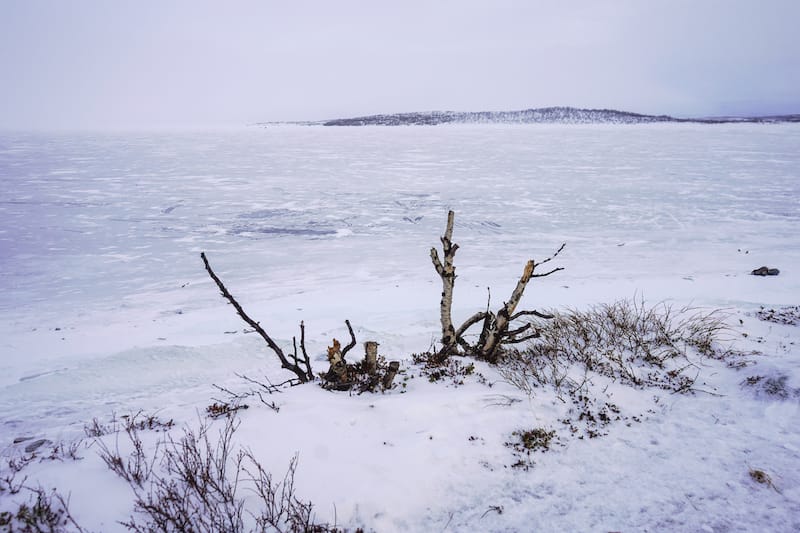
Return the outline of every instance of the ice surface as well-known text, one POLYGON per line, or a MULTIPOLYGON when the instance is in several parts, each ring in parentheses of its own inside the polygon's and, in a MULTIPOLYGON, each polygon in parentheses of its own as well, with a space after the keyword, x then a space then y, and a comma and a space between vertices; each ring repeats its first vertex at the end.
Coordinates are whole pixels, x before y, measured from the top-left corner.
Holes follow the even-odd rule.
MULTIPOLYGON (((485 307, 489 285, 494 306, 506 299, 528 258, 542 259, 566 241, 558 275, 531 284, 522 305, 530 308, 576 306, 634 296, 749 312, 763 305, 795 305, 800 297, 800 125, 671 125, 623 126, 459 126, 427 128, 333 128, 286 126, 218 133, 88 135, 3 134, 0 147, 0 449, 21 434, 74 437, 91 417, 139 409, 164 409, 186 419, 207 404, 212 383, 233 383, 235 372, 279 371, 257 338, 242 333, 243 325, 204 273, 198 253, 204 251, 233 294, 285 347, 305 319, 312 353, 319 357, 332 336, 345 337, 344 318, 350 318, 360 340, 377 339, 385 355, 400 357, 427 349, 436 337, 440 286, 427 254, 443 230, 447 209, 456 211, 455 241, 461 245, 457 258, 456 321, 485 307), (762 264, 782 269, 780 277, 765 279, 747 275, 762 264)), ((577 447, 548 468, 581 485, 570 505, 565 482, 552 482, 549 496, 530 480, 532 494, 503 490, 514 478, 493 476, 489 482, 519 525, 533 515, 514 508, 509 493, 529 504, 579 506, 604 492, 582 468, 597 449, 577 447)), ((614 520, 578 513, 570 520, 541 518, 537 529, 645 528, 650 512, 663 518, 697 504, 681 494, 668 509, 654 510, 677 486, 677 480, 634 511, 624 491, 611 494, 619 499, 614 520)), ((449 512, 476 505, 467 488, 407 524, 392 514, 370 521, 385 530, 445 525, 449 512)), ((410 396, 377 399, 419 431, 431 429, 406 410, 410 396)), ((443 463, 478 480, 484 470, 469 453, 443 463)), ((322 421, 331 413, 310 413, 329 396, 321 392, 299 397, 296 409, 322 421)), ((423 475, 442 456, 419 456, 407 442, 412 471, 423 475)), ((426 509, 425 494, 395 504, 397 516, 426 509)), ((362 518, 386 512, 384 501, 363 504, 369 493, 353 488, 362 497, 362 518)), ((449 390, 429 393, 462 414, 469 412, 449 390)), ((355 495, 334 500, 343 516, 354 516, 355 495)), ((773 417, 777 428, 799 420, 796 407, 773 417)), ((356 421, 366 406, 345 400, 341 410, 356 421)), ((638 495, 645 487, 634 471, 620 473, 638 495)), ((693 423, 669 419, 667 431, 693 430, 693 423)), ((450 528, 469 530, 472 514, 450 521, 450 528)), ((611 478, 614 464, 599 462, 600 480, 611 478)), ((274 467, 280 470, 295 449, 289 443, 274 467)), ((283 431, 298 431, 297 447, 309 433, 288 426, 282 421, 283 431)), ((500 425, 509 431, 518 426, 519 413, 500 425)), ((781 464, 799 466, 797 448, 781 464)), ((495 516, 499 529, 516 526, 495 516)), ((612 438, 598 447, 624 446, 612 438)), ((765 450, 781 445, 765 437, 765 450)), ((648 447, 633 450, 647 460, 648 447)), ((355 447, 350 439, 332 447, 355 447)), ((319 464, 310 458, 309 477, 319 464)), ((725 408, 730 424, 737 417, 725 408)))

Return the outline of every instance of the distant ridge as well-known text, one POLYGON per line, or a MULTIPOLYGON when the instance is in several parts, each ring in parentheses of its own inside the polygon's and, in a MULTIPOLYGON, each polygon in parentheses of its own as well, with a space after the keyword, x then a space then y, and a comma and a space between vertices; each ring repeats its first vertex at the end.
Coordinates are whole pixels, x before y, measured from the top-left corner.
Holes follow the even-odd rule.
MULTIPOLYGON (((547 107, 512 111, 492 111, 470 112, 441 111, 382 114, 314 122, 294 122, 294 124, 334 126, 363 126, 372 125, 391 126, 414 125, 467 124, 528 124, 545 123, 568 124, 631 124, 654 123, 702 123, 711 124, 734 123, 765 123, 800 122, 800 114, 741 117, 676 118, 666 115, 650 115, 610 109, 586 109, 570 107, 547 107)), ((276 123, 260 123, 263 125, 276 123)))
POLYGON ((547 123, 587 124, 596 123, 632 123, 673 122, 678 120, 665 115, 655 116, 608 109, 581 109, 569 107, 548 107, 515 111, 454 112, 450 111, 417 112, 394 114, 385 114, 351 118, 336 119, 323 122, 324 126, 393 125, 433 125, 453 123, 503 123, 514 124, 547 123))

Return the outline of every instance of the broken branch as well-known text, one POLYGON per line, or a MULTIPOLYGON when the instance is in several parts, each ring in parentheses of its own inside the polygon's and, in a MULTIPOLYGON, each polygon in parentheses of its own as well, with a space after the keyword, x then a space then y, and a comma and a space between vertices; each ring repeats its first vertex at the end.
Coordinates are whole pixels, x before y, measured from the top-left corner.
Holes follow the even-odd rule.
POLYGON ((345 322, 347 326, 351 339, 350 343, 341 351, 341 356, 344 361, 346 355, 356 344, 356 339, 350 322, 346 318, 345 322))
POLYGON ((300 382, 307 382, 309 379, 308 374, 311 374, 310 367, 307 375, 295 361, 295 364, 290 363, 281 349, 260 325, 247 314, 236 300, 227 289, 219 277, 214 273, 204 252, 200 252, 206 270, 219 289, 222 295, 236 310, 237 314, 263 338, 272 351, 276 354, 280 361, 282 368, 292 371, 296 375, 300 382))

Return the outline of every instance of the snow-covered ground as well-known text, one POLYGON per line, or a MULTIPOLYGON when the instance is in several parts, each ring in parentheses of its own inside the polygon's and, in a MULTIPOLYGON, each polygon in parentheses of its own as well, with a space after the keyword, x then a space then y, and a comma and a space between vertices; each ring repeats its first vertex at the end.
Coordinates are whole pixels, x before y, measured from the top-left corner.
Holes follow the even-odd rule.
MULTIPOLYGON (((456 211, 456 322, 485 307, 489 285, 494 307, 508 297, 528 258, 542 259, 567 242, 556 263, 566 270, 530 284, 522 308, 567 308, 634 297, 727 310, 735 349, 759 352, 753 365, 737 370, 718 362, 704 362, 700 378, 714 394, 676 395, 651 391, 620 391, 619 404, 643 422, 613 424, 601 439, 564 439, 526 471, 509 467, 516 460, 506 443, 514 430, 541 427, 559 429, 560 401, 544 392, 531 397, 503 382, 491 367, 478 367, 493 387, 471 380, 458 389, 411 379, 405 392, 350 397, 305 384, 275 397, 281 412, 255 406, 242 414, 236 441, 253 449, 265 466, 280 476, 298 451, 297 489, 301 497, 314 501, 319 519, 384 531, 797 531, 800 525, 800 328, 761 321, 753 315, 761 307, 800 305, 800 125, 676 125, 623 126, 457 126, 426 128, 336 128, 281 126, 234 131, 157 134, 2 134, 0 146, 0 448, 5 456, 21 452, 20 436, 67 442, 83 437, 86 422, 143 409, 194 427, 217 392, 211 384, 242 388, 235 373, 288 378, 258 337, 249 334, 203 270, 201 250, 244 307, 286 348, 304 319, 309 349, 319 372, 332 337, 346 340, 345 318, 352 322, 359 341, 378 340, 381 354, 409 363, 410 353, 426 351, 437 337, 440 283, 427 255, 442 233, 448 208, 456 211), (757 394, 741 382, 754 375, 787 376, 787 399, 757 394), (778 277, 751 277, 748 272, 763 265, 781 269, 778 277), (754 482, 750 469, 767 472, 775 487, 754 482)), ((25 470, 30 479, 70 494, 73 514, 88 530, 116 531, 132 511, 128 486, 105 469, 94 448, 81 448, 82 461, 34 463, 25 470)))

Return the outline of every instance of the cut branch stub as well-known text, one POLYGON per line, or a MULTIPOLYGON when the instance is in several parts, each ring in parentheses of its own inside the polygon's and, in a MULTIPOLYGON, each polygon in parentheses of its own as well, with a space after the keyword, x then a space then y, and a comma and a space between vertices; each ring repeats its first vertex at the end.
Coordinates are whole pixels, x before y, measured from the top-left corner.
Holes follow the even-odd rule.
MULTIPOLYGON (((307 368, 305 371, 298 365, 299 361, 296 355, 293 357, 294 363, 290 362, 281 349, 261 326, 247 314, 236 300, 227 289, 219 277, 214 273, 204 252, 201 252, 201 257, 204 263, 205 269, 217 286, 223 296, 235 309, 238 315, 260 335, 280 360, 282 368, 292 371, 301 383, 309 381, 313 375, 308 357, 305 356, 305 363, 307 368)), ((304 345, 303 338, 303 327, 301 324, 301 345, 304 345)))
POLYGON ((334 337, 331 346, 327 348, 330 366, 328 372, 322 376, 325 382, 324 386, 329 389, 338 390, 348 390, 352 385, 351 369, 345 358, 347 352, 353 348, 357 344, 354 332, 349 320, 344 320, 351 338, 348 345, 342 350, 340 342, 334 337))
POLYGON ((334 338, 331 346, 327 348, 328 358, 330 365, 328 372, 324 376, 327 388, 338 390, 345 390, 350 387, 348 367, 342 355, 340 342, 334 338))
POLYGON ((399 370, 399 361, 391 361, 388 367, 382 383, 384 390, 387 390, 391 388, 394 379, 399 370))
POLYGON ((377 371, 377 357, 378 343, 374 341, 367 341, 364 343, 365 351, 365 368, 368 374, 373 374, 377 371))
POLYGON ((327 347, 327 355, 329 363, 334 364, 339 363, 344 361, 341 351, 341 343, 334 337, 332 341, 332 346, 327 347))

